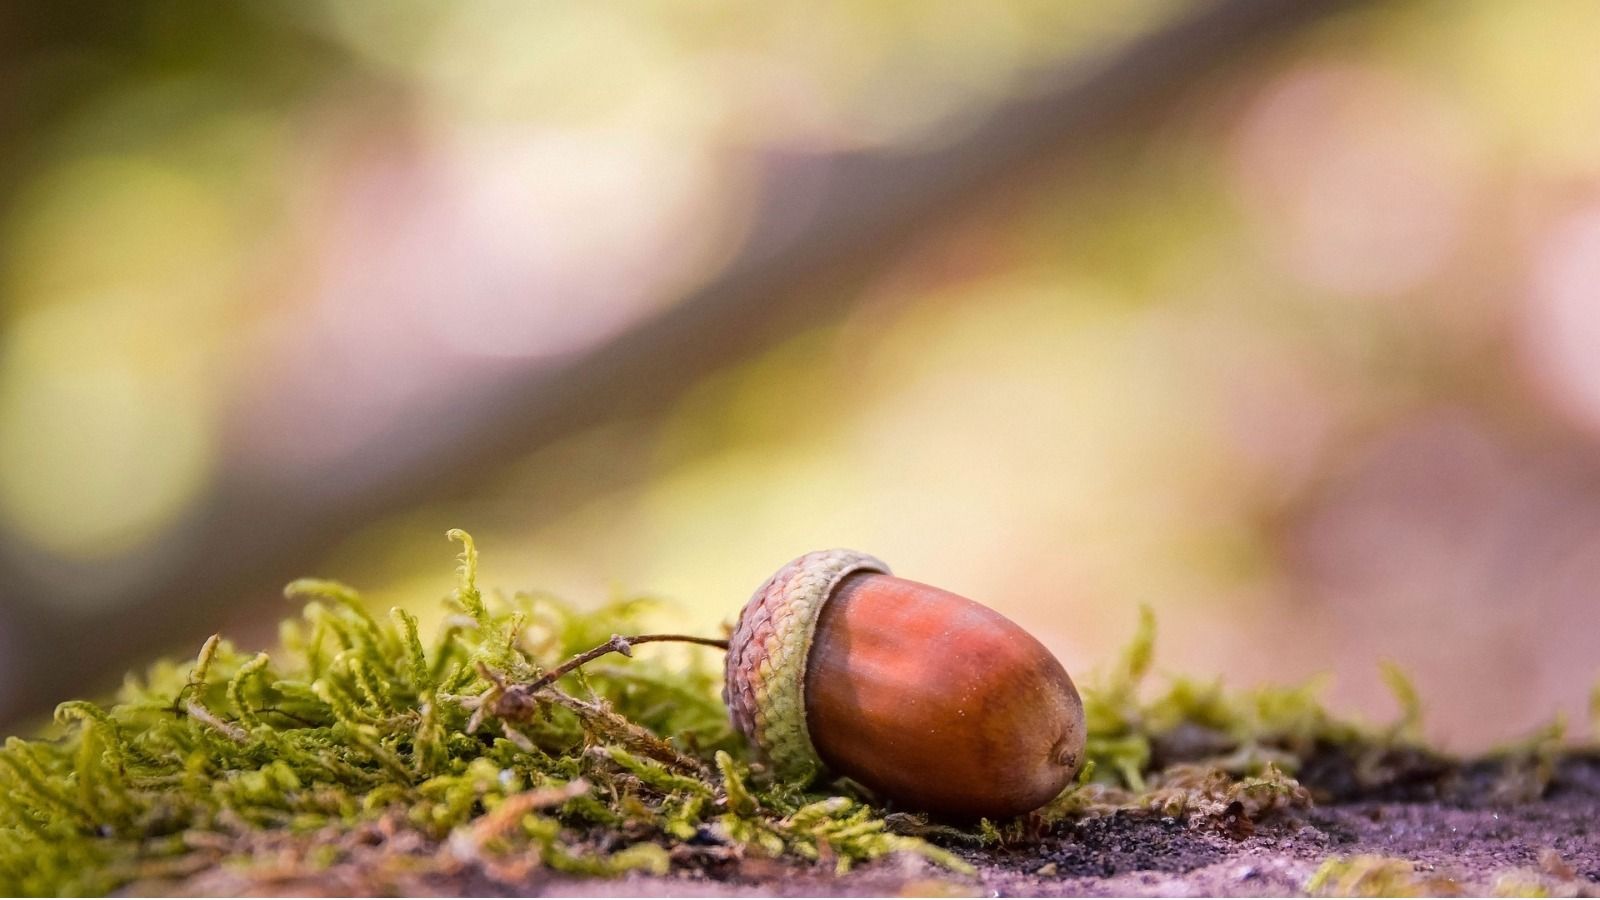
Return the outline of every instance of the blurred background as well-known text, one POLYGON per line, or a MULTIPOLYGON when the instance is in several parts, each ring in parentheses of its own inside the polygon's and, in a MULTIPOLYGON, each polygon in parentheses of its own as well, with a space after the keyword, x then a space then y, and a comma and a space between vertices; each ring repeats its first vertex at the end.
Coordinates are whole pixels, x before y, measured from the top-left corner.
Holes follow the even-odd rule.
POLYGON ((189 654, 214 630, 270 647, 286 581, 313 574, 357 584, 375 604, 431 609, 453 582, 449 526, 478 537, 486 583, 594 602, 641 591, 664 599, 673 628, 715 634, 770 571, 807 549, 850 545, 1001 610, 1042 638, 1080 678, 1111 660, 1147 603, 1162 627, 1157 666, 1246 686, 1326 675, 1332 706, 1377 720, 1395 713, 1376 664, 1391 659, 1412 673, 1427 705, 1429 736, 1466 751, 1513 739, 1562 710, 1580 727, 1600 665, 1600 53, 1600 4, 1445 0, 1380 4, 1170 0, 760 4, 365 3, 352 0, 210 4, 141 0, 120 4, 5 4, 0 10, 0 722, 12 728, 163 653, 189 654))

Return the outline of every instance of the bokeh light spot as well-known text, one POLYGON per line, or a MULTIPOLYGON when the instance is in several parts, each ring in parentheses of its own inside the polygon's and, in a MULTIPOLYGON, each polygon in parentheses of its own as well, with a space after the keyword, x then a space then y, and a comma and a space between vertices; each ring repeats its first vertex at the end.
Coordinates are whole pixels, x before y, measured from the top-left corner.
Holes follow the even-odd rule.
POLYGON ((1600 433, 1600 207, 1592 207, 1559 224, 1542 244, 1542 252, 1536 262, 1521 335, 1524 361, 1534 379, 1556 407, 1592 432, 1600 433))
POLYGON ((1344 297, 1390 297, 1417 288, 1442 270, 1464 231, 1480 166, 1476 136, 1450 102, 1399 76, 1371 68, 1328 64, 1293 72, 1268 89, 1247 114, 1238 135, 1234 164, 1243 200, 1259 222, 1261 239, 1287 273, 1311 288, 1344 297))
POLYGON ((53 554, 76 559, 115 558, 133 550, 181 515, 206 482, 212 465, 212 444, 202 393, 184 384, 180 374, 142 366, 124 339, 138 327, 117 310, 138 307, 119 297, 56 305, 26 315, 7 333, 0 356, 0 518, 7 527, 53 554))

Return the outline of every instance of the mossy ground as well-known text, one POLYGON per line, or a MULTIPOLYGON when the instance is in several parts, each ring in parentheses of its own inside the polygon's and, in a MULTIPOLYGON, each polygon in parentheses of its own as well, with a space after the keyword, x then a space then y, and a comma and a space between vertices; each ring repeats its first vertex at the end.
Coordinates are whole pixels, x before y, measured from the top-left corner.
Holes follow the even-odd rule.
MULTIPOLYGON (((463 548, 458 583, 439 634, 425 642, 406 611, 375 617, 350 587, 325 581, 296 581, 287 591, 306 602, 273 654, 246 652, 213 637, 190 664, 161 663, 126 683, 112 704, 64 703, 50 732, 32 742, 11 738, 0 752, 0 892, 25 894, 106 893, 111 891, 302 892, 320 879, 345 893, 497 893, 573 884, 565 878, 636 874, 661 879, 786 880, 808 885, 884 859, 839 888, 895 872, 929 892, 991 883, 1042 892, 1041 879, 1142 865, 1128 855, 1084 856, 1099 838, 1168 849, 1172 862, 1185 842, 1260 841, 1273 829, 1303 827, 1316 803, 1440 800, 1468 785, 1475 796, 1514 804, 1537 801, 1581 759, 1556 728, 1473 766, 1431 752, 1419 742, 1420 704, 1399 671, 1388 672, 1404 715, 1388 728, 1366 728, 1331 717, 1308 686, 1229 694, 1218 685, 1176 680, 1152 698, 1142 690, 1153 653, 1154 625, 1146 612, 1137 637, 1106 676, 1085 686, 1090 759, 1083 780, 1043 810, 1015 820, 950 825, 881 807, 848 781, 800 789, 772 782, 731 730, 719 696, 720 657, 604 659, 536 690, 527 687, 572 655, 636 630, 640 601, 581 612, 548 597, 486 595, 477 585, 477 557, 469 536, 454 531, 463 548)), ((1406 860, 1333 853, 1296 877, 1304 891, 1439 891, 1406 860)), ((1556 874, 1507 870, 1505 888, 1585 891, 1595 874, 1558 869, 1556 874)))

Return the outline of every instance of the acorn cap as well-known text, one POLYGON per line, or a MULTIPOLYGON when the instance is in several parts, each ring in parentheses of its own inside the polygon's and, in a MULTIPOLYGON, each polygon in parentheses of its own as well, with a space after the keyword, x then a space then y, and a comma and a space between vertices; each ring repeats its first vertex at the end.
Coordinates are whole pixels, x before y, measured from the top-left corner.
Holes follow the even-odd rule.
POLYGON ((824 766, 812 742, 806 720, 805 681, 807 661, 817 622, 823 607, 843 579, 856 572, 891 574, 887 564, 869 555, 841 548, 808 553, 784 565, 755 592, 742 610, 730 642, 726 662, 724 695, 734 726, 752 742, 782 780, 803 784, 810 782, 824 766))

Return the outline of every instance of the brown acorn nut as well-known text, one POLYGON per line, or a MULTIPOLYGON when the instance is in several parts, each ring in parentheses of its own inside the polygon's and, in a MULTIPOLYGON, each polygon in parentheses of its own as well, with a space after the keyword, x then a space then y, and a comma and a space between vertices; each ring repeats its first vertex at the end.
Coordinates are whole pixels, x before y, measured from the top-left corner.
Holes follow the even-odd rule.
POLYGON ((851 778, 901 806, 954 818, 1007 817, 1037 809, 1071 783, 1082 764, 1086 736, 1082 702, 1068 673, 1040 642, 999 613, 948 591, 892 576, 881 561, 850 550, 809 553, 781 568, 746 604, 730 641, 725 692, 733 721, 787 781, 810 782, 823 768, 851 778))

